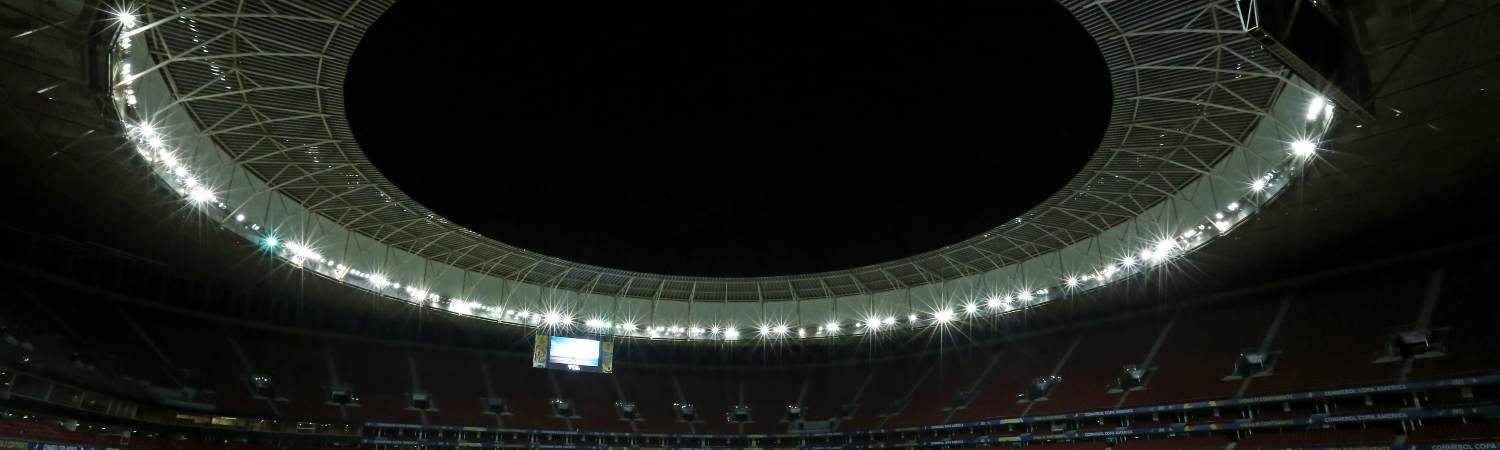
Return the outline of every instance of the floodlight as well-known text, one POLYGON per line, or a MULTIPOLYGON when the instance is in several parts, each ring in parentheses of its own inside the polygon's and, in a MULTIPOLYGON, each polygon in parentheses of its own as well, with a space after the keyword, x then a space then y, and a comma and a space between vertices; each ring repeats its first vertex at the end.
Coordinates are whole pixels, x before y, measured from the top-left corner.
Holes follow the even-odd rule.
POLYGON ((1301 157, 1307 157, 1313 155, 1317 150, 1316 146, 1313 142, 1304 139, 1296 141, 1291 144, 1291 149, 1294 155, 1301 157))
POLYGON ((953 319, 954 315, 953 311, 945 309, 946 310, 941 310, 934 313, 933 317, 936 322, 940 324, 947 323, 953 319))

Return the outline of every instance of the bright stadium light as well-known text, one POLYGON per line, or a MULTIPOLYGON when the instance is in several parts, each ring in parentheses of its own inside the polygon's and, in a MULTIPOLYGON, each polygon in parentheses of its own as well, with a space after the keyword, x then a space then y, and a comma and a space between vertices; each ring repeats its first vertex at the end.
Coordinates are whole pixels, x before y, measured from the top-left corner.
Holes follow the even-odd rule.
POLYGON ((1077 287, 1081 281, 1075 276, 1069 276, 1065 281, 1066 286, 1071 287, 1077 287))
POLYGON ((977 313, 980 307, 975 303, 971 302, 964 305, 964 311, 968 314, 972 315, 977 313))
POLYGON ((1293 154, 1299 157, 1308 157, 1314 154, 1317 149, 1316 144, 1309 140, 1304 139, 1293 142, 1290 147, 1293 154))
POLYGON ((600 319, 590 319, 586 321, 585 325, 590 328, 596 328, 594 329, 609 327, 608 323, 600 319))
POLYGON ((954 316, 954 312, 948 309, 944 309, 936 312, 933 314, 933 318, 936 323, 943 324, 950 322, 954 316))
POLYGON ((771 334, 771 326, 763 324, 758 327, 758 331, 761 336, 766 336, 771 334))
POLYGON ((563 319, 562 315, 560 313, 553 311, 549 311, 544 314, 543 318, 543 322, 550 325, 554 325, 562 323, 563 319))
POLYGON ((987 297, 986 306, 992 309, 999 308, 1002 303, 1002 299, 998 296, 992 296, 987 297))
POLYGON ((881 323, 879 319, 873 318, 863 322, 864 327, 872 331, 876 331, 881 327, 881 323))
POLYGON ((802 328, 797 328, 797 333, 798 337, 805 337, 806 335, 806 329, 802 328))
POLYGON ((1306 120, 1310 121, 1318 119, 1319 114, 1323 112, 1327 103, 1326 99, 1322 96, 1317 96, 1310 101, 1306 113, 1306 120))
POLYGON ((321 261, 325 258, 320 253, 305 244, 294 242, 287 242, 284 247, 295 256, 304 260, 321 261))
POLYGON ((827 323, 824 327, 825 330, 829 332, 836 332, 840 329, 840 325, 837 321, 832 321, 827 323))
POLYGON ((114 20, 125 29, 132 29, 139 25, 139 20, 131 9, 126 7, 114 12, 114 20))
POLYGON ((1022 291, 1017 294, 1017 298, 1022 301, 1029 301, 1033 299, 1033 294, 1029 291, 1022 291))
POLYGON ((741 333, 737 329, 730 327, 726 327, 724 330, 724 336, 729 339, 737 339, 741 333))
POLYGON ((280 244, 280 240, 274 236, 266 236, 262 241, 262 245, 268 248, 275 248, 280 244))
POLYGON ((918 321, 920 317, 916 314, 911 314, 909 315, 908 316, 908 321, 912 323, 914 323, 918 321))
POLYGON ((202 203, 211 202, 215 200, 215 194, 209 189, 202 187, 193 188, 189 193, 189 197, 193 202, 202 203))
POLYGON ((1134 258, 1127 256, 1121 260, 1121 266, 1126 268, 1134 266, 1136 262, 1134 258))
POLYGON ((127 12, 121 12, 117 14, 116 20, 125 28, 130 29, 136 27, 138 24, 138 20, 135 15, 127 12))
POLYGON ((785 325, 776 325, 772 330, 775 334, 780 335, 786 335, 789 331, 789 327, 785 325))
POLYGON ((1152 248, 1148 249, 1143 249, 1141 255, 1142 259, 1157 261, 1161 260, 1169 256, 1176 247, 1176 241, 1169 238, 1165 238, 1156 242, 1152 248))
POLYGON ((888 316, 883 319, 883 323, 886 325, 893 325, 897 322, 896 321, 895 317, 888 316))

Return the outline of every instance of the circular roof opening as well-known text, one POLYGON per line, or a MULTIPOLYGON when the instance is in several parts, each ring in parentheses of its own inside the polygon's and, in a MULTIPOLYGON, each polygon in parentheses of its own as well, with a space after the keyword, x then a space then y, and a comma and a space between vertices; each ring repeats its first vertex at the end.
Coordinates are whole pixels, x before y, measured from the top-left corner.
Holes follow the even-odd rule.
POLYGON ((550 2, 501 2, 479 10, 400 1, 375 23, 357 49, 345 87, 348 113, 356 138, 380 171, 412 198, 454 222, 501 241, 547 255, 612 268, 679 275, 760 276, 839 270, 908 256, 962 241, 1016 217, 1058 190, 1083 167, 1099 144, 1111 102, 1107 69, 1092 39, 1065 9, 1050 0, 996 2, 704 2, 573 4, 550 2))

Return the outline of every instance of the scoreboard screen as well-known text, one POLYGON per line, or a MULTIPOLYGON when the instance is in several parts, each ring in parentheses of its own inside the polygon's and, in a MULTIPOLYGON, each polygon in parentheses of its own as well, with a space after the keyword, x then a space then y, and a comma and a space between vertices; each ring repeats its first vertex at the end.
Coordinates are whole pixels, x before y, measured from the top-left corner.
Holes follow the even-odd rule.
POLYGON ((538 335, 536 341, 533 356, 533 367, 563 370, 608 373, 612 372, 612 363, 613 343, 591 339, 556 336, 538 335))

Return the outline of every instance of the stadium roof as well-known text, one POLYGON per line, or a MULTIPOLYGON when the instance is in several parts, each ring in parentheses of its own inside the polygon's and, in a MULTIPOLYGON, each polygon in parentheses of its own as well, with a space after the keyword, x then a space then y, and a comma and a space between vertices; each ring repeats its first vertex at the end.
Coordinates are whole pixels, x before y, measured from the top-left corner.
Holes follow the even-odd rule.
POLYGON ((1060 191, 1016 219, 960 243, 912 257, 842 271, 757 278, 712 278, 629 272, 553 258, 490 239, 448 221, 407 197, 376 170, 360 149, 345 118, 342 85, 352 55, 364 31, 391 5, 390 1, 292 3, 280 4, 211 1, 189 6, 178 3, 145 3, 151 49, 181 102, 207 134, 242 165, 313 212, 388 245, 461 268, 518 281, 606 295, 665 299, 786 300, 865 294, 946 281, 1014 264, 1067 246, 1138 216, 1202 175, 1243 141, 1282 86, 1281 66, 1243 33, 1232 2, 1063 2, 1096 40, 1110 70, 1115 100, 1100 149, 1084 169, 1060 191))

